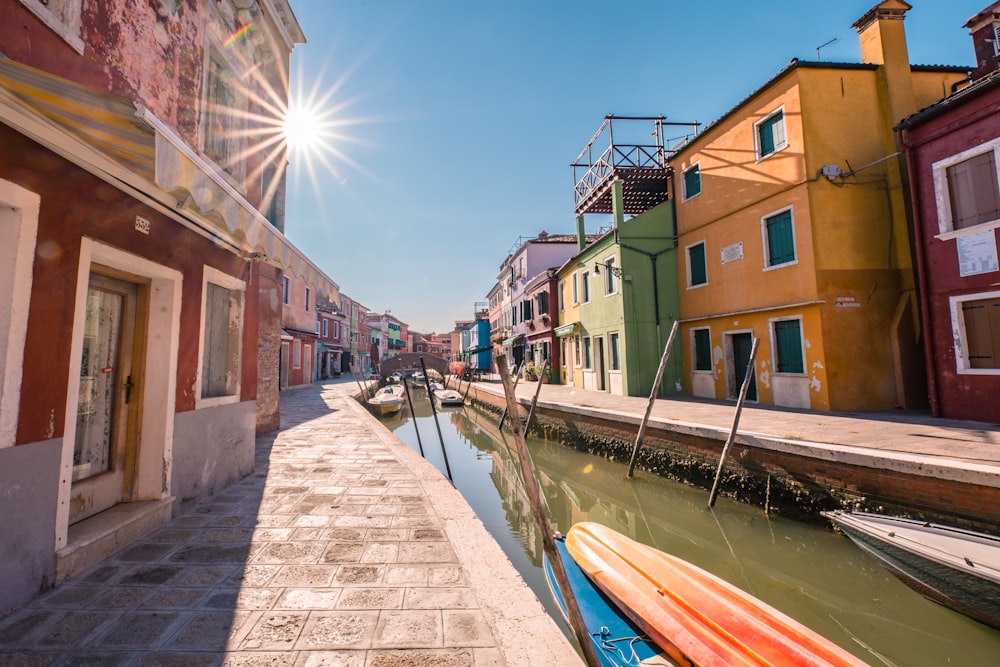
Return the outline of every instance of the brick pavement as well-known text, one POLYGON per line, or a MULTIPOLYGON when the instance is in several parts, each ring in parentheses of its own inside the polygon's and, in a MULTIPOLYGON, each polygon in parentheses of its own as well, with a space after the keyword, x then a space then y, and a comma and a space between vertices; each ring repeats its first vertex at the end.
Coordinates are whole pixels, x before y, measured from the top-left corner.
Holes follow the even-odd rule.
POLYGON ((282 393, 282 430, 257 439, 256 473, 218 494, 184 504, 170 523, 0 620, 0 665, 67 667, 73 665, 128 667, 171 665, 264 665, 302 667, 356 667, 410 665, 479 666, 526 664, 573 665, 580 659, 460 495, 438 471, 384 429, 346 394, 357 387, 344 382, 282 393))

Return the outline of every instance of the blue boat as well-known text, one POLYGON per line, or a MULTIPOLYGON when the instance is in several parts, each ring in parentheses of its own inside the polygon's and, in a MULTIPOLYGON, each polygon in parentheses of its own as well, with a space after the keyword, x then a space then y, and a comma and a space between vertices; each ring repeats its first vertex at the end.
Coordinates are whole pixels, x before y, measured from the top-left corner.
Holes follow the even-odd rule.
MULTIPOLYGON (((594 586, 569 554, 561 537, 554 541, 584 622, 592 639, 596 654, 604 667, 669 667, 678 665, 647 637, 594 586)), ((542 562, 547 583, 564 617, 568 620, 564 598, 558 586, 549 560, 546 555, 542 562)))

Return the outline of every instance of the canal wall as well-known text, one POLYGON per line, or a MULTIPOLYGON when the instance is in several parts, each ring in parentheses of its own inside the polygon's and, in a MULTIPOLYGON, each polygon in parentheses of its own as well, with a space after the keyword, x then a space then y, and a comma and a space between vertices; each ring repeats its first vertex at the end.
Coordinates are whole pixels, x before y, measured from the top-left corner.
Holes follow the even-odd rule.
MULTIPOLYGON (((801 520, 825 523, 821 510, 850 509, 911 516, 1000 535, 1000 478, 995 467, 900 452, 815 442, 794 438, 738 432, 720 481, 720 494, 801 520)), ((711 488, 729 430, 681 421, 650 419, 637 460, 637 468, 707 489, 711 488)), ((582 451, 628 463, 642 416, 593 406, 538 402, 529 433, 582 451)), ((474 406, 498 415, 507 406, 500 385, 474 385, 467 396, 474 406)), ((518 396, 526 419, 531 400, 518 396)))

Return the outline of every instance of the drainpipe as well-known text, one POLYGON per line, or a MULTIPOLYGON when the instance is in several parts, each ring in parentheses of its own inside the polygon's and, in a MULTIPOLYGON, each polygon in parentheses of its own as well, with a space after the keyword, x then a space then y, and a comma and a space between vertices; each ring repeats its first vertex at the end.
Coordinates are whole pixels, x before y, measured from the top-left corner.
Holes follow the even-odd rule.
POLYGON ((937 369, 933 347, 933 325, 928 308, 922 303, 929 294, 928 279, 925 271, 926 261, 923 239, 924 233, 922 226, 919 196, 919 187, 914 187, 913 183, 917 176, 912 147, 907 138, 908 134, 906 128, 901 128, 898 134, 899 143, 905 148, 907 166, 910 176, 910 196, 914 219, 914 228, 917 233, 915 239, 918 281, 918 288, 925 299, 918 298, 921 322, 923 328, 925 363, 927 367, 928 396, 932 417, 940 417, 937 383, 937 369))

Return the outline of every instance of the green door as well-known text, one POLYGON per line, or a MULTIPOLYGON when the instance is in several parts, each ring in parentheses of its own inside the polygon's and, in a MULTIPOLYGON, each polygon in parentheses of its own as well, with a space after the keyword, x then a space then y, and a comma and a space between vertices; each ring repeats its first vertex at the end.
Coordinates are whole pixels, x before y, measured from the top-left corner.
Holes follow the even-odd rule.
MULTIPOLYGON (((751 333, 740 333, 732 335, 733 356, 735 368, 735 394, 730 398, 738 398, 739 392, 746 374, 752 348, 752 339, 753 337, 751 333)), ((757 401, 757 396, 755 371, 751 376, 746 398, 749 401, 757 401)))

